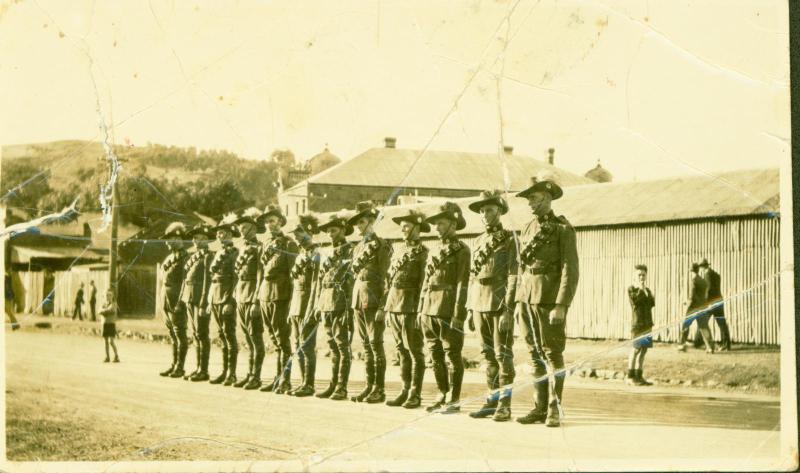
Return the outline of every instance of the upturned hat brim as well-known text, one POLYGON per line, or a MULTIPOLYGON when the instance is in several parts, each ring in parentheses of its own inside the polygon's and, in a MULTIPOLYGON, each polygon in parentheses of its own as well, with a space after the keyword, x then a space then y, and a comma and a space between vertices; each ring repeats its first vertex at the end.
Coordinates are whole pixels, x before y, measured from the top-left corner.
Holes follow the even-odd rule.
POLYGON ((281 221, 281 228, 287 224, 287 218, 278 210, 272 210, 262 214, 256 218, 256 222, 263 223, 266 219, 266 218, 272 215, 279 217, 281 221))
POLYGON ((189 231, 186 234, 187 237, 192 237, 195 235, 200 234, 205 235, 208 239, 214 238, 215 234, 215 228, 211 227, 204 227, 200 228, 196 228, 189 231))
POLYGON ((548 180, 539 182, 516 194, 516 197, 527 198, 531 194, 535 192, 548 192, 551 196, 553 200, 559 199, 563 194, 563 191, 560 186, 553 182, 548 180))
POLYGON ((497 205, 500 209, 501 214, 506 214, 509 209, 508 205, 502 197, 497 196, 493 196, 488 198, 479 200, 468 205, 468 208, 475 213, 479 213, 481 208, 486 205, 497 205))
POLYGON ((419 226, 421 232, 430 232, 431 228, 428 222, 420 216, 408 215, 403 215, 401 216, 392 217, 392 220, 398 225, 402 222, 408 222, 419 226))
POLYGON ((362 211, 357 213, 353 216, 348 219, 347 220, 348 225, 354 226, 360 218, 365 217, 370 217, 376 220, 379 213, 375 208, 371 209, 366 209, 362 211))
POLYGON ((215 233, 220 230, 225 230, 230 231, 233 236, 236 237, 241 237, 240 233, 237 228, 236 228, 234 223, 227 223, 225 224, 221 224, 215 227, 214 229, 215 233))
POLYGON ((298 222, 296 225, 289 230, 290 233, 294 233, 300 230, 304 231, 310 235, 314 235, 320 232, 320 227, 311 225, 309 229, 301 223, 298 222))
POLYGON ((325 232, 328 228, 336 226, 342 228, 346 237, 353 233, 354 229, 346 220, 342 219, 337 219, 325 223, 319 226, 318 229, 321 232, 325 232))
POLYGON ((256 233, 262 233, 266 232, 266 228, 264 224, 259 220, 255 218, 249 216, 245 216, 238 219, 231 224, 237 226, 243 223, 250 223, 256 227, 256 233))
POLYGON ((466 226, 466 221, 461 213, 462 212, 455 212, 456 216, 453 215, 454 211, 442 211, 427 218, 425 222, 429 224, 435 224, 436 219, 445 218, 456 222, 456 230, 463 230, 466 226))

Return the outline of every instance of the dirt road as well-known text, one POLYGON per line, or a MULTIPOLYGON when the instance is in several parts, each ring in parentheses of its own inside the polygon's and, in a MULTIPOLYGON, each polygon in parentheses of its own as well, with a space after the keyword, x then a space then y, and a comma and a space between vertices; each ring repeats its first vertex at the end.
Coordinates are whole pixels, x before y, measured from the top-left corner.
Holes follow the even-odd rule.
MULTIPOLYGON (((205 459, 285 461, 280 468, 326 470, 359 468, 406 469, 418 467, 442 469, 534 469, 597 469, 599 459, 611 468, 633 460, 662 469, 668 465, 678 468, 751 465, 765 467, 776 461, 779 447, 778 431, 779 407, 777 398, 699 393, 695 390, 609 387, 569 379, 565 395, 566 420, 560 429, 470 419, 465 413, 453 415, 429 414, 425 411, 269 394, 158 377, 169 357, 166 345, 124 340, 120 343, 122 364, 102 364, 102 341, 94 337, 37 332, 17 332, 6 336, 8 450, 10 459, 30 459, 11 428, 19 418, 45 411, 48 420, 57 415, 66 422, 64 437, 75 437, 55 443, 54 451, 42 460, 78 459, 89 460, 205 459), (75 452, 81 449, 83 436, 90 443, 95 435, 119 440, 99 454, 87 446, 84 458, 75 452), (72 445, 58 452, 60 443, 72 445)), ((466 412, 482 403, 482 374, 470 371, 465 381, 466 412)), ((532 389, 528 386, 514 391, 514 416, 522 415, 530 408, 532 389)), ((329 364, 323 357, 318 366, 318 389, 327 384, 329 364)), ((363 365, 355 361, 351 393, 361 389, 363 365)), ((219 351, 212 350, 212 373, 218 372, 219 351)), ((426 382, 425 403, 433 399, 432 384, 426 382)), ((391 367, 386 379, 398 380, 397 368, 391 367)), ((397 392, 397 382, 388 385, 390 394, 397 392)), ((240 355, 240 373, 245 372, 244 357, 240 355)), ((268 357, 264 365, 268 370, 275 365, 268 357)))

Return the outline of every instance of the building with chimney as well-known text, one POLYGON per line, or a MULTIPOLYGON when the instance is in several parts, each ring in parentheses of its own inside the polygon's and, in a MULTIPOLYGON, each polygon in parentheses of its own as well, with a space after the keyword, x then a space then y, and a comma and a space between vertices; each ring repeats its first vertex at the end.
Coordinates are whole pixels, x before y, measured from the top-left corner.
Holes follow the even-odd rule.
POLYGON ((289 218, 309 211, 326 212, 352 207, 356 202, 369 200, 384 205, 393 205, 431 198, 457 198, 473 196, 485 189, 506 189, 516 192, 528 187, 531 177, 542 171, 549 171, 563 187, 593 183, 591 179, 560 169, 554 165, 554 149, 550 148, 548 161, 515 154, 512 146, 506 146, 502 154, 475 153, 455 151, 406 149, 398 148, 396 138, 386 137, 384 146, 369 149, 354 157, 322 171, 280 192, 278 197, 279 205, 289 218))

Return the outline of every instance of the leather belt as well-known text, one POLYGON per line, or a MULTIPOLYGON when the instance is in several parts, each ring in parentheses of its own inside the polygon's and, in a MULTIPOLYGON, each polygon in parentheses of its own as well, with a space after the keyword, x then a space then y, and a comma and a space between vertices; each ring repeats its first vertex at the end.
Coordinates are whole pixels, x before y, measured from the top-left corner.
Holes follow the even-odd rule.
POLYGON ((455 285, 449 284, 430 284, 427 289, 434 290, 440 290, 453 289, 455 285))
POLYGON ((550 265, 542 267, 527 267, 525 270, 532 274, 537 275, 555 273, 559 273, 557 266, 553 265, 550 265))
POLYGON ((392 286, 393 288, 402 289, 417 289, 419 288, 419 284, 406 284, 394 282, 393 281, 392 286))
POLYGON ((483 278, 479 278, 478 281, 481 285, 492 285, 496 283, 501 282, 505 279, 497 275, 492 276, 483 278))

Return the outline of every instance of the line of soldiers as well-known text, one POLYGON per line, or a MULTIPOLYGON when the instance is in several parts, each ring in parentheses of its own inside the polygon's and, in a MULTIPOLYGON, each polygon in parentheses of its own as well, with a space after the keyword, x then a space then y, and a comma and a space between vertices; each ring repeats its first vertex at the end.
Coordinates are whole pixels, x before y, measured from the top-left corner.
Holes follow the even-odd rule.
POLYGON ((380 211, 368 202, 357 203, 354 216, 332 215, 323 223, 312 215, 302 215, 288 237, 281 229, 288 223, 278 207, 270 205, 262 212, 251 208, 239 215, 229 214, 215 227, 202 224, 188 229, 180 223, 171 223, 163 236, 171 252, 162 264, 166 321, 173 343, 172 365, 160 375, 303 397, 315 395, 316 335, 320 323, 326 332, 332 363, 330 385, 316 397, 347 400, 352 338, 357 332, 366 353, 366 386, 351 401, 419 408, 426 362, 422 347, 427 347, 439 396, 426 409, 431 412, 459 412, 464 368, 462 354, 465 321, 481 335, 489 394, 483 406, 470 416, 505 421, 511 418, 511 385, 515 377, 512 348, 514 325, 518 323, 534 364, 535 394, 534 408, 517 422, 558 426, 564 381, 565 316, 578 282, 578 261, 574 231, 566 219, 551 212, 551 201, 562 196, 562 189, 551 179, 540 177, 516 196, 527 199, 534 216, 518 236, 502 226, 499 218, 510 210, 500 191, 485 191, 468 209, 479 214, 485 227, 472 253, 456 234, 467 225, 459 205, 451 202, 442 203, 431 216, 412 210, 393 218, 405 240, 396 251, 373 230, 380 211), (390 326, 400 358, 402 389, 396 397, 386 400, 384 328, 390 326), (214 317, 222 344, 222 373, 211 380, 208 373, 210 317, 214 317), (264 328, 277 351, 274 377, 264 384, 260 378, 264 356, 264 328), (237 380, 236 321, 244 332, 249 355, 247 376, 237 380), (186 374, 187 326, 191 325, 197 351, 195 372, 186 374), (323 260, 312 237, 318 233, 327 233, 333 251, 323 260), (436 229, 441 247, 432 253, 420 241, 420 234, 436 229), (293 354, 297 357, 302 383, 293 389, 290 382, 293 354), (210 239, 216 237, 223 248, 212 255, 207 246, 210 239), (196 250, 190 256, 182 245, 190 237, 196 250), (361 238, 354 244, 346 240, 356 228, 361 238), (232 242, 233 237, 244 239, 243 250, 237 250, 232 242), (270 233, 263 244, 256 239, 257 233, 270 233))

